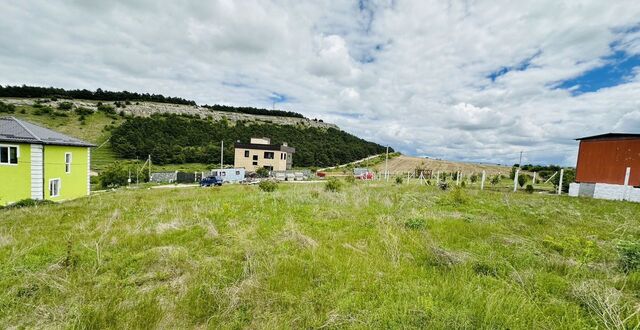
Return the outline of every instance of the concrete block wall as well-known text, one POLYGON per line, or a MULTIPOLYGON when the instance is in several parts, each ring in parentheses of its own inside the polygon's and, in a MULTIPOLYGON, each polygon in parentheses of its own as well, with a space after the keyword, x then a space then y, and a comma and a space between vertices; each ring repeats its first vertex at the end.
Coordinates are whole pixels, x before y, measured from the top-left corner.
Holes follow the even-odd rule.
POLYGON ((630 188, 630 190, 628 194, 628 200, 631 201, 636 202, 640 202, 640 188, 630 188))
POLYGON ((580 183, 570 183, 569 186, 569 190, 568 195, 572 197, 577 197, 579 194, 580 183))
MULTIPOLYGON (((586 196, 599 199, 612 200, 626 200, 636 202, 640 202, 640 188, 636 188, 629 186, 609 184, 598 183, 594 185, 592 184, 588 184, 570 183, 569 196, 586 196), (581 185, 588 185, 593 187, 593 195, 581 193, 581 185)), ((589 187, 582 187, 585 188, 591 188, 589 187)), ((585 191, 590 189, 584 189, 585 191)))

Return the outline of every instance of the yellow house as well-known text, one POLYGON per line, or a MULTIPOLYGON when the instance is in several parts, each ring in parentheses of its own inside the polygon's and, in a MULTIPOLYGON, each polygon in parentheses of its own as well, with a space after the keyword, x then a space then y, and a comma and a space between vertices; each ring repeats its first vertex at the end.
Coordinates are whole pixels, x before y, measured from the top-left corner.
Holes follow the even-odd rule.
POLYGON ((28 199, 60 201, 88 195, 90 191, 89 175, 90 171, 90 147, 95 146, 80 140, 13 117, 1 117, 0 122, 0 182, 0 205, 11 204, 24 199, 28 199))
POLYGON ((286 142, 279 144, 271 144, 270 138, 251 138, 250 143, 235 143, 234 167, 239 168, 243 168, 248 171, 254 171, 259 168, 263 167, 271 171, 283 171, 291 169, 292 163, 292 157, 295 152, 295 148, 288 146, 286 142))

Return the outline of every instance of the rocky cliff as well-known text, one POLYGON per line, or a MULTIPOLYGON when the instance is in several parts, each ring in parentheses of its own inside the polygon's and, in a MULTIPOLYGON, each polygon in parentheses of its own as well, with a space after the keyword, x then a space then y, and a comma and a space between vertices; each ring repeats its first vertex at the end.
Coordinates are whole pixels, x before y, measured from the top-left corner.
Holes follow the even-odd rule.
MULTIPOLYGON (((156 113, 186 114, 199 116, 203 118, 211 118, 214 120, 221 120, 225 118, 231 122, 241 121, 258 122, 265 122, 283 125, 298 125, 322 128, 332 128, 339 129, 338 125, 302 118, 274 116, 256 115, 231 112, 218 111, 196 106, 149 102, 133 102, 123 108, 116 108, 114 102, 102 101, 103 104, 112 105, 118 112, 123 111, 127 114, 135 116, 147 117, 156 113)), ((60 100, 47 102, 46 105, 56 108, 59 103, 64 102, 69 102, 73 103, 75 107, 83 107, 96 110, 98 101, 84 100, 74 100, 58 99, 60 100)), ((30 106, 36 103, 39 99, 21 98, 2 98, 1 101, 7 103, 17 105, 26 105, 30 106)))

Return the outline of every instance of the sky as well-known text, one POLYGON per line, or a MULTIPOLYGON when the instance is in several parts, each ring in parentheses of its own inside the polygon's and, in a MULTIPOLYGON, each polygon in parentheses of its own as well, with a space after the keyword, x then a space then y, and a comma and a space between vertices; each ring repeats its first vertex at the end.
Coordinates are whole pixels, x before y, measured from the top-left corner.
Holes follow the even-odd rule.
POLYGON ((523 150, 523 163, 575 165, 577 150, 575 138, 609 132, 640 132, 640 4, 637 0, 515 1, 432 1, 426 0, 346 1, 252 0, 190 1, 161 0, 137 1, 57 1, 5 0, 0 2, 0 85, 28 85, 149 92, 195 100, 200 104, 220 104, 283 109, 331 122, 364 139, 387 145, 406 154, 454 160, 510 164, 517 163, 523 150))

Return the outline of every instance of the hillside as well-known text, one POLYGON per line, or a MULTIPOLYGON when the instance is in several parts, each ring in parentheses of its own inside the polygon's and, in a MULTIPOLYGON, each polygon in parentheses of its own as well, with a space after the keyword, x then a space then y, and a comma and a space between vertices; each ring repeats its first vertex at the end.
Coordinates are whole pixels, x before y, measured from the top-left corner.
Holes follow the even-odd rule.
MULTIPOLYGON (((66 102, 72 103, 74 108, 87 108, 96 111, 99 103, 114 107, 118 113, 122 111, 124 114, 139 117, 148 117, 154 114, 174 114, 181 115, 198 116, 202 118, 209 118, 214 121, 225 119, 233 123, 239 121, 262 123, 271 123, 281 125, 297 125, 321 128, 330 128, 339 129, 337 125, 309 119, 305 118, 276 116, 258 115, 225 111, 217 111, 207 107, 202 107, 195 105, 173 104, 167 103, 147 102, 143 101, 137 102, 130 102, 131 104, 122 104, 116 101, 83 100, 71 99, 58 99, 55 101, 48 101, 46 104, 56 109, 61 103, 66 102)), ((31 107, 41 99, 35 98, 0 98, 1 102, 18 106, 24 106, 31 107)))
POLYGON ((229 185, 216 189, 159 189, 121 190, 63 203, 32 208, 0 210, 0 328, 296 328, 569 329, 638 327, 640 317, 632 315, 640 302, 640 270, 624 271, 624 265, 633 265, 633 251, 621 249, 621 242, 636 241, 640 235, 639 204, 522 193, 482 192, 470 188, 446 193, 433 186, 361 182, 335 194, 313 184, 281 184, 275 193, 262 193, 254 186, 229 185))
MULTIPOLYGON (((440 160, 418 157, 413 157, 401 155, 401 156, 390 159, 388 163, 388 169, 391 174, 405 174, 409 172, 413 173, 416 168, 423 168, 427 170, 437 171, 450 173, 460 171, 465 175, 473 173, 481 173, 484 169, 489 177, 500 174, 505 175, 510 175, 511 167, 496 165, 459 162, 440 160)), ((386 163, 382 162, 373 167, 377 172, 384 172, 386 163)))
MULTIPOLYGON (((97 172, 117 159, 146 159, 150 154, 155 164, 177 164, 181 167, 193 168, 184 163, 198 163, 195 170, 204 170, 208 164, 219 164, 220 140, 226 140, 225 164, 233 164, 233 143, 238 140, 247 141, 253 136, 270 136, 274 141, 287 142, 298 149, 293 159, 294 166, 328 166, 351 161, 381 152, 382 146, 358 138, 338 129, 336 125, 298 117, 267 116, 214 110, 189 105, 164 103, 140 102, 126 104, 118 101, 106 102, 91 100, 53 100, 4 98, 0 102, 14 106, 15 110, 0 115, 12 115, 97 144, 100 148, 94 149, 92 166, 97 172), (170 118, 166 122, 160 118, 170 118)), ((251 107, 243 111, 257 111, 251 107)))

